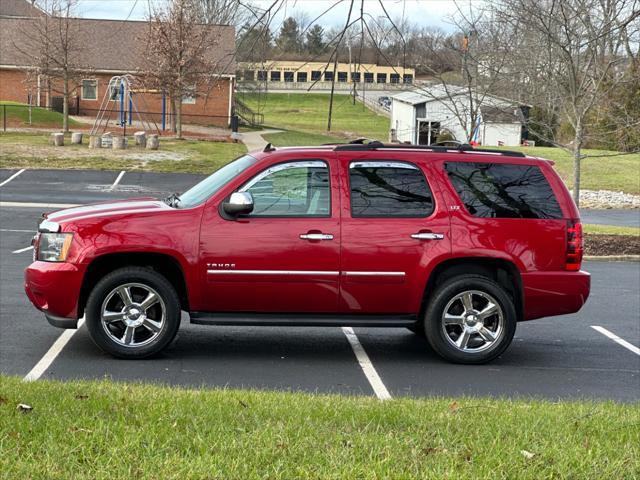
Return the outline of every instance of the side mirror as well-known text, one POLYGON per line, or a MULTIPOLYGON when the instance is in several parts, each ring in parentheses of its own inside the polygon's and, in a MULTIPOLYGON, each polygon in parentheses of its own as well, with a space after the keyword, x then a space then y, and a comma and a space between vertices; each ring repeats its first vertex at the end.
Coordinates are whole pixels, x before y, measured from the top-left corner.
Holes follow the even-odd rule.
POLYGON ((254 207, 253 196, 248 192, 235 192, 230 196, 229 201, 223 204, 223 208, 225 213, 233 217, 249 214, 253 211, 254 207))

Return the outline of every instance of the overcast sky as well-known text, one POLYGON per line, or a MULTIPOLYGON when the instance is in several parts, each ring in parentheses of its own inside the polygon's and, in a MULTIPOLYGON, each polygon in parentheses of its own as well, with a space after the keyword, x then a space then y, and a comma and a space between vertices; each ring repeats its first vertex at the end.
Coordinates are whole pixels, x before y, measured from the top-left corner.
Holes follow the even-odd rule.
MULTIPOLYGON (((408 18, 411 22, 423 25, 439 26, 445 30, 450 29, 446 18, 456 11, 456 3, 452 0, 382 0, 387 11, 392 18, 408 18)), ((80 0, 80 16, 95 18, 122 19, 142 20, 146 18, 147 6, 147 0, 80 0)), ((316 17, 333 4, 337 0, 285 0, 280 12, 273 22, 275 27, 286 17, 297 12, 305 12, 311 20, 316 17)), ((328 27, 344 24, 348 12, 349 0, 343 0, 340 4, 327 13, 317 22, 328 27)), ((377 0, 365 0, 365 9, 368 14, 376 17, 384 15, 382 8, 377 0)), ((478 4, 482 0, 458 0, 457 5, 466 10, 478 4)), ((264 8, 271 4, 274 0, 253 0, 251 3, 264 8)), ((153 0, 157 3, 164 0, 153 0)))

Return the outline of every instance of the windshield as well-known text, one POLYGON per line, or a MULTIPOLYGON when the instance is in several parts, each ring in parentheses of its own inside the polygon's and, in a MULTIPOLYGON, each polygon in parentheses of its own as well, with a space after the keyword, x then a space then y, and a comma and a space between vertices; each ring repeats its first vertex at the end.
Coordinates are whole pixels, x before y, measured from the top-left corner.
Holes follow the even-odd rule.
POLYGON ((250 166, 256 163, 256 159, 249 155, 245 155, 235 160, 221 168, 179 196, 179 201, 178 206, 181 208, 189 208, 200 204, 216 192, 234 178, 250 166))

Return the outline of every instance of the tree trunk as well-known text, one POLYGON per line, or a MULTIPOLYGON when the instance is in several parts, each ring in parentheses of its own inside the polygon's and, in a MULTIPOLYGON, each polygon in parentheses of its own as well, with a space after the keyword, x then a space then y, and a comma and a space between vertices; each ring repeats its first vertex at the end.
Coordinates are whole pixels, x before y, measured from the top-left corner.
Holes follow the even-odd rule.
POLYGON ((182 104, 181 99, 176 102, 177 111, 176 109, 176 136, 178 139, 182 139, 182 104))
POLYGON ((176 112, 177 110, 175 97, 172 93, 171 96, 171 118, 171 129, 174 134, 177 132, 176 118, 176 112))
POLYGON ((581 150, 583 139, 583 134, 581 122, 579 120, 576 124, 574 140, 573 151, 574 162, 573 163, 573 198, 575 203, 579 208, 580 196, 580 186, 581 150))
POLYGON ((63 132, 68 134, 69 130, 69 80, 68 75, 65 74, 63 81, 63 132))

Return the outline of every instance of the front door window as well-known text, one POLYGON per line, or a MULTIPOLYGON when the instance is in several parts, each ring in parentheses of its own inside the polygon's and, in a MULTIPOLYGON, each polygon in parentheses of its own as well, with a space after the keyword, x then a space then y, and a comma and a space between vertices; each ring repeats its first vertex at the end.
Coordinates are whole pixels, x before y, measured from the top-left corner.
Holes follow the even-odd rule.
POLYGON ((252 193, 254 204, 254 209, 250 217, 329 217, 330 208, 329 173, 328 168, 325 162, 312 160, 286 163, 276 165, 264 171, 246 184, 240 191, 252 193))

